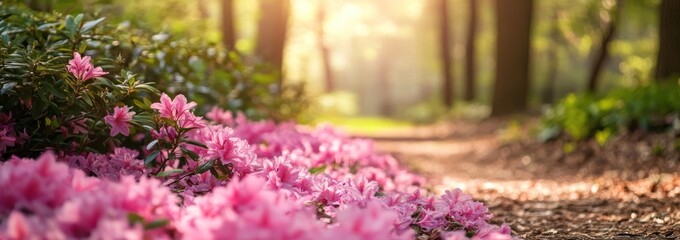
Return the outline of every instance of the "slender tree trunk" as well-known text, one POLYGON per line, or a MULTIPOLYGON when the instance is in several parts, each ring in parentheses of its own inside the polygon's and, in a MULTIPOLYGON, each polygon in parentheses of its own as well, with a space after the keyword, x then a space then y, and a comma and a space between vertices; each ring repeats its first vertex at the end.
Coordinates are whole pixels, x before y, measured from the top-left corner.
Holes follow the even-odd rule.
POLYGON ((47 12, 51 12, 53 9, 54 4, 54 0, 26 0, 24 1, 27 6, 33 10, 38 11, 47 12))
POLYGON ((605 31, 600 47, 596 54, 589 76, 588 81, 588 85, 586 90, 590 92, 595 92, 597 88, 599 78, 606 59, 609 55, 608 51, 609 45, 615 34, 617 28, 618 22, 620 18, 622 6, 623 1, 617 0, 616 5, 614 10, 610 12, 610 20, 606 30, 605 31))
POLYGON ((471 101, 475 99, 476 93, 475 79, 476 75, 475 52, 475 45, 477 30, 477 10, 478 12, 477 0, 469 0, 469 13, 468 28, 466 46, 465 78, 466 79, 464 100, 471 101))
MULTIPOLYGON (((258 26, 258 33, 257 40, 256 55, 261 58, 264 62, 272 65, 277 71, 283 75, 282 69, 283 63, 283 55, 286 37, 287 26, 290 4, 290 0, 260 0, 260 10, 261 14, 258 26)), ((281 75, 281 80, 284 78, 281 75)))
POLYGON ((323 66, 324 75, 325 83, 325 90, 327 93, 335 91, 335 85, 334 78, 330 61, 330 53, 328 48, 325 43, 325 35, 324 28, 326 13, 326 7, 325 0, 319 0, 318 10, 317 15, 317 28, 316 30, 318 42, 318 46, 321 54, 323 66))
POLYGON ((439 18, 441 55, 442 65, 442 89, 443 101, 445 105, 449 108, 453 106, 454 96, 453 85, 452 60, 451 56, 450 35, 450 30, 448 8, 448 0, 439 0, 439 11, 440 9, 439 18))
POLYGON ((387 116, 392 115, 393 111, 392 103, 391 98, 391 82, 389 78, 389 71, 390 61, 391 57, 389 53, 390 49, 388 46, 391 44, 390 40, 385 40, 383 46, 378 50, 377 65, 376 73, 380 91, 380 110, 382 115, 387 116))
POLYGON ((680 1, 676 0, 662 0, 659 11, 660 15, 659 40, 659 49, 655 76, 657 81, 671 80, 671 78, 680 76, 680 1))
POLYGON ((221 22, 222 42, 225 47, 230 50, 234 50, 236 41, 235 32, 234 11, 233 0, 222 0, 221 9, 222 13, 221 18, 221 22))
POLYGON ((557 81, 558 73, 558 60, 557 53, 559 45, 559 30, 557 24, 557 9, 553 13, 553 25, 550 31, 550 38, 551 40, 547 49, 548 53, 548 68, 545 85, 542 93, 542 103, 553 103, 555 98, 555 86, 557 81))
POLYGON ((496 49, 497 53, 496 62, 496 74, 493 92, 492 107, 491 116, 497 116, 508 115, 526 110, 528 90, 530 86, 529 72, 530 52, 530 41, 532 21, 533 4, 533 0, 515 0, 511 1, 503 0, 496 0, 497 28, 498 32, 497 34, 496 49))

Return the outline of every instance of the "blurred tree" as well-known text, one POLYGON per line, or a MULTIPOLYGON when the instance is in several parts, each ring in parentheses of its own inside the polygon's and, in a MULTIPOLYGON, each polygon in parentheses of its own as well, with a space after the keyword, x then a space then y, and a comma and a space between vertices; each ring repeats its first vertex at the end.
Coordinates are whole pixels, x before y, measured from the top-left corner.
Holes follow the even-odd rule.
POLYGON ((619 0, 613 1, 605 1, 608 2, 612 2, 609 5, 605 4, 604 6, 608 11, 602 12, 605 20, 608 20, 607 27, 598 50, 597 51, 594 60, 588 79, 587 91, 591 92, 595 92, 597 88, 598 82, 602 68, 604 64, 609 53, 609 47, 610 43, 613 38, 617 28, 618 23, 620 20, 622 5, 623 1, 619 0), (613 4, 615 6, 610 6, 613 4))
POLYGON ((440 39, 442 67, 442 89, 443 101, 445 105, 449 108, 453 106, 454 97, 453 86, 453 82, 452 63, 450 41, 450 32, 448 8, 448 0, 439 0, 439 15, 440 39))
POLYGON ((328 93, 335 91, 335 85, 331 66, 330 59, 330 54, 329 49, 326 45, 325 40, 324 27, 326 16, 326 0, 319 0, 318 2, 317 17, 317 26, 316 32, 318 41, 318 45, 322 60, 324 74, 325 86, 325 91, 328 93))
POLYGON ((222 43, 227 49, 231 50, 235 49, 235 45, 236 39, 235 35, 234 22, 234 5, 233 0, 222 0, 221 9, 222 7, 221 23, 222 43))
POLYGON ((548 45, 547 50, 547 61, 548 67, 546 79, 542 93, 542 103, 553 103, 555 98, 555 87, 557 79, 558 67, 558 60, 557 49, 559 45, 560 40, 560 31, 558 27, 558 11, 555 7, 551 12, 552 16, 552 25, 554 25, 550 29, 548 45))
MULTIPOLYGON (((290 0, 260 0, 260 16, 258 26, 257 44, 255 54, 265 62, 272 65, 278 72, 282 74, 283 58, 283 53, 285 44, 290 6, 290 0)), ((280 80, 284 79, 281 75, 280 80)))
POLYGON ((390 68, 393 63, 394 65, 394 52, 392 51, 394 43, 392 38, 384 36, 381 46, 378 47, 376 59, 376 75, 377 81, 380 91, 380 110, 381 114, 385 116, 389 116, 393 114, 393 110, 391 97, 392 81, 390 81, 390 68))
POLYGON ((477 0, 468 0, 469 11, 468 28, 466 44, 465 77, 465 89, 464 100, 471 101, 475 99, 475 78, 476 74, 475 73, 476 69, 475 64, 475 45, 477 30, 477 17, 478 11, 477 0))
POLYGON ((53 9, 54 4, 54 0, 25 0, 25 4, 31 9, 36 11, 51 12, 53 9))
POLYGON ((680 0, 662 0, 659 9, 660 14, 659 43, 656 72, 655 76, 657 80, 668 80, 672 77, 676 77, 680 75, 680 0))
POLYGON ((499 116, 506 115, 522 111, 526 109, 528 92, 530 86, 529 71, 530 41, 532 21, 533 4, 533 0, 518 0, 514 1, 500 0, 496 0, 497 28, 497 34, 496 47, 497 51, 496 64, 496 74, 492 100, 492 109, 491 116, 499 116))

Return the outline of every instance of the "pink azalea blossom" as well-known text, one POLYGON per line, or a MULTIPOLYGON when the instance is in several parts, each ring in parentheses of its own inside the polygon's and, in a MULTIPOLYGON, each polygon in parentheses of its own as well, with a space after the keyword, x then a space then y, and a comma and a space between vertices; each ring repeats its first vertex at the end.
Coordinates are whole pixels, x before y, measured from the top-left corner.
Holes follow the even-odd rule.
MULTIPOLYGON (((175 174, 158 179, 147 176, 155 169, 145 167, 137 151, 113 145, 110 153, 79 153, 75 155, 60 155, 59 159, 49 152, 36 160, 13 158, 0 164, 0 188, 7 191, 0 191, 0 239, 282 239, 413 239, 418 236, 439 236, 443 239, 512 239, 510 227, 492 225, 487 222, 491 216, 486 207, 458 189, 436 196, 424 190, 422 177, 411 173, 391 157, 377 153, 370 141, 352 138, 329 127, 311 128, 290 123, 278 124, 271 121, 248 121, 241 113, 230 122, 223 116, 225 126, 203 122, 191 112, 195 105, 179 94, 174 100, 165 95, 153 106, 160 114, 179 123, 167 125, 151 132, 151 138, 174 141, 180 138, 201 144, 180 143, 181 151, 160 153, 186 157, 188 149, 198 155, 198 161, 188 160, 180 166, 180 157, 168 162, 168 168, 190 172, 206 161, 214 159, 225 165, 230 178, 217 178, 208 171, 193 175, 175 174), (153 229, 145 229, 145 225, 152 222, 168 222, 153 229), (208 125, 188 132, 181 129, 195 124, 208 125)), ((104 120, 112 126, 112 136, 128 130, 132 113, 125 107, 118 107, 104 120)), ((26 131, 17 135, 10 117, 0 115, 0 130, 6 130, 5 136, 21 138, 26 131)), ((212 117, 227 113, 215 110, 212 117)))
POLYGON ((188 102, 185 96, 181 94, 177 95, 174 99, 170 99, 170 98, 167 94, 163 93, 160 98, 160 102, 151 104, 151 108, 155 109, 159 111, 161 117, 170 119, 176 121, 180 128, 201 128, 205 126, 201 122, 201 117, 197 117, 190 111, 197 106, 195 102, 188 102))
POLYGON ((16 139, 16 137, 10 135, 10 133, 9 129, 3 129, 1 130, 0 131, 0 154, 4 153, 5 152, 7 147, 11 147, 15 145, 16 139))
POLYGON ((109 72, 104 72, 101 67, 95 67, 90 63, 91 58, 89 56, 81 57, 80 53, 75 52, 73 53, 74 59, 70 60, 67 66, 67 70, 71 73, 80 81, 84 82, 90 79, 106 75, 109 72))
POLYGON ((115 107, 113 114, 108 115, 104 117, 105 122, 111 126, 110 136, 115 136, 119 133, 125 136, 129 136, 129 131, 130 121, 132 120, 132 116, 135 115, 135 112, 130 112, 129 107, 125 106, 126 107, 115 107))

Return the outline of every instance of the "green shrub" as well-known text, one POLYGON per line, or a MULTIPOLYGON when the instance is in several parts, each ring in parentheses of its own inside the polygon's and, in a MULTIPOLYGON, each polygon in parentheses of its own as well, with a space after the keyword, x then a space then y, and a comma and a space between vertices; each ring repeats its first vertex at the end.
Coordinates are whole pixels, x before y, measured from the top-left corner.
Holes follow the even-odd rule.
MULTIPOLYGON (((173 94, 183 94, 199 104, 203 109, 197 109, 199 114, 209 111, 212 105, 235 111, 241 111, 251 118, 272 118, 276 120, 285 120, 295 118, 306 106, 302 85, 287 85, 283 88, 279 83, 279 74, 267 65, 253 62, 246 63, 242 57, 235 52, 230 52, 196 39, 177 39, 173 36, 161 32, 135 27, 126 22, 116 25, 106 24, 105 19, 92 15, 69 18, 82 20, 67 26, 68 17, 57 13, 42 13, 30 11, 18 6, 11 6, 0 3, 0 16, 8 16, 3 22, 3 36, 11 38, 37 38, 42 43, 56 39, 66 40, 58 43, 62 49, 80 50, 88 55, 101 60, 101 65, 109 72, 117 74, 126 69, 135 74, 136 78, 144 82, 153 82, 159 90, 173 94), (85 18, 98 21, 96 26, 85 26, 85 18), (81 33, 75 29, 87 29, 81 33)), ((48 45, 34 50, 48 49, 48 45)))
MULTIPOLYGON (((5 137, 17 138, 17 144, 5 155, 16 154, 22 156, 30 156, 52 148, 61 152, 81 152, 85 150, 95 152, 106 151, 120 140, 109 136, 108 127, 101 120, 116 106, 131 105, 135 102, 150 103, 149 97, 155 97, 158 90, 126 71, 116 70, 112 59, 98 58, 93 65, 102 67, 109 75, 84 80, 67 73, 66 67, 74 52, 85 52, 90 48, 89 44, 95 44, 109 37, 101 34, 100 27, 102 19, 86 20, 83 15, 62 17, 56 14, 33 13, 0 5, 0 103, 0 123, 3 127, 5 137)), ((138 109, 133 122, 138 124, 152 121, 150 115, 138 109)))
MULTIPOLYGON (((50 149, 66 152, 105 152, 121 141, 132 141, 135 133, 143 125, 152 124, 154 119, 147 113, 150 104, 158 99, 158 90, 172 94, 184 94, 202 105, 215 105, 234 111, 241 111, 251 118, 270 118, 281 120, 294 118, 305 104, 300 86, 281 88, 278 83, 278 76, 264 65, 244 63, 238 54, 227 52, 194 40, 174 40, 169 36, 161 34, 147 35, 143 30, 124 25, 118 26, 107 25, 104 19, 89 15, 65 16, 61 14, 35 12, 0 2, 0 125, 9 130, 0 134, 6 137, 18 138, 22 136, 31 136, 27 144, 13 147, 5 156, 13 154, 28 156, 50 149), (109 136, 108 127, 101 119, 113 110, 114 106, 135 106, 132 131, 129 138, 113 138, 109 136), (93 64, 103 68, 107 75, 81 82, 66 71, 66 66, 75 51, 92 57, 93 64), (12 126, 25 126, 25 129, 12 129, 12 126)), ((210 106, 198 111, 208 111, 210 106)))
POLYGON ((602 96, 596 96, 589 94, 571 94, 565 98, 552 108, 546 111, 542 119, 543 123, 543 129, 539 136, 541 140, 548 140, 565 134, 574 140, 580 140, 596 136, 598 143, 603 144, 613 133, 624 129, 661 130, 670 127, 673 119, 680 111, 680 88, 676 82, 668 82, 670 83, 652 84, 635 88, 621 88, 613 90, 602 96))

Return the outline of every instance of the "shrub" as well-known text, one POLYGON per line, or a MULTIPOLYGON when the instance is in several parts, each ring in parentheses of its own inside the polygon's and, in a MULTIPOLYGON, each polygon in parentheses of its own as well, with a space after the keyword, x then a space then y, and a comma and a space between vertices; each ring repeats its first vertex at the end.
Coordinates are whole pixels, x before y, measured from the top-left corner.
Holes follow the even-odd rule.
MULTIPOLYGON (((62 61, 70 52, 77 51, 99 59, 98 64, 114 76, 125 70, 135 73, 135 78, 142 82, 153 83, 156 88, 172 94, 183 94, 201 104, 198 113, 206 113, 212 104, 234 111, 243 111, 248 117, 257 119, 268 118, 279 120, 294 119, 306 105, 306 100, 303 93, 303 86, 291 84, 282 87, 279 83, 279 75, 267 65, 256 63, 245 63, 241 55, 235 52, 230 52, 196 39, 177 39, 168 34, 150 29, 144 29, 133 26, 126 22, 117 25, 107 24, 104 18, 99 18, 95 15, 64 16, 58 13, 44 13, 27 10, 19 6, 12 6, 8 3, 0 3, 0 16, 3 16, 1 33, 5 42, 21 42, 17 48, 30 46, 34 54, 50 50, 62 53, 62 61)), ((44 58, 34 59, 38 65, 50 65, 58 62, 42 62, 44 58)), ((11 54, 11 50, 0 54, 11 54)), ((23 73, 32 74, 36 71, 23 73)))
POLYGON ((669 82, 649 85, 633 88, 622 88, 613 90, 602 96, 587 94, 571 94, 545 113, 543 117, 543 129, 540 135, 541 140, 548 140, 556 137, 563 133, 576 141, 595 136, 601 144, 614 132, 626 129, 661 130, 670 127, 673 121, 680 113, 680 88, 677 83, 669 82))
MULTIPOLYGON (((438 196, 424 192, 422 177, 409 173, 389 156, 376 153, 371 141, 349 138, 327 126, 311 129, 290 123, 278 124, 271 120, 250 122, 242 113, 236 114, 215 108, 206 116, 211 122, 193 114, 197 104, 180 95, 171 97, 162 92, 159 101, 134 109, 124 104, 126 95, 119 93, 112 96, 123 96, 121 101, 101 100, 107 108, 100 118, 84 117, 90 126, 76 126, 40 139, 48 139, 80 132, 87 140, 89 129, 96 129, 113 140, 131 134, 130 130, 138 130, 137 143, 109 141, 111 150, 103 153, 91 152, 89 148, 54 148, 56 155, 48 151, 35 160, 12 157, 0 165, 0 186, 7 191, 0 191, 0 238, 16 239, 44 237, 62 239, 116 237, 128 239, 166 238, 171 239, 291 239, 335 239, 339 236, 352 236, 357 239, 403 239, 448 237, 461 240, 474 235, 479 238, 510 239, 508 226, 498 227, 487 222, 492 216, 483 204, 475 201, 457 189, 438 196), (139 152, 127 147, 145 145, 139 152), (148 118, 141 121, 136 116, 146 114, 148 118)), ((61 76, 64 86, 59 89, 66 94, 64 99, 50 95, 50 100, 62 101, 64 105, 50 106, 67 111, 88 103, 89 93, 105 94, 109 91, 137 89, 133 87, 108 86, 103 69, 93 66, 90 58, 75 53, 66 68, 69 73, 61 76)), ((27 142, 18 143, 16 138, 0 137, 3 150, 23 156, 28 153, 14 149, 33 145, 38 139, 31 133, 26 135, 27 142)), ((20 121, 3 121, 2 131, 21 129, 37 124, 27 119, 20 121)), ((7 92, 7 96, 14 96, 19 84, 7 92)), ((100 144, 93 141, 84 141, 80 146, 100 144)), ((84 115, 98 112, 83 108, 84 115)), ((36 106, 26 106, 25 102, 20 107, 31 109, 36 106)))

